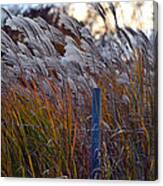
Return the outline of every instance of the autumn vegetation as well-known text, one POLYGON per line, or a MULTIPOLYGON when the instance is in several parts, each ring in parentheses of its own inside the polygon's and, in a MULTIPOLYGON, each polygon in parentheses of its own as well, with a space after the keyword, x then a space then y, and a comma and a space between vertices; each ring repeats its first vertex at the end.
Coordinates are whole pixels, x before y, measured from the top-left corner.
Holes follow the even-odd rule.
POLYGON ((53 13, 49 15, 50 8, 45 8, 36 13, 32 10, 20 15, 15 15, 5 10, 3 10, 7 17, 2 27, 1 34, 2 89, 1 149, 1 172, 2 176, 17 177, 74 178, 86 179, 90 178, 90 171, 91 127, 91 121, 92 89, 98 86, 101 90, 102 96, 102 115, 100 124, 101 132, 101 164, 100 179, 107 179, 152 180, 156 179, 157 167, 157 109, 156 104, 157 86, 156 67, 157 69, 156 56, 157 50, 152 46, 156 46, 157 37, 153 34, 150 38, 141 30, 134 30, 130 27, 122 28, 117 27, 114 33, 104 33, 98 40, 94 38, 84 24, 67 15, 65 10, 61 10, 57 7, 53 13))

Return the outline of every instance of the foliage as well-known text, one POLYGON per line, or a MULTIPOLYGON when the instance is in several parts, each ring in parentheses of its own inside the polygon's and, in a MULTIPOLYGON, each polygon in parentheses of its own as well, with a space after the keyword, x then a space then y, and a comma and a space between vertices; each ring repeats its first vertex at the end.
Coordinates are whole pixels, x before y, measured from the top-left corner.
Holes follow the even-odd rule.
POLYGON ((99 40, 95 41, 88 30, 83 25, 72 18, 61 13, 54 16, 53 24, 40 17, 34 18, 25 17, 20 15, 9 18, 2 30, 2 128, 2 176, 31 177, 46 177, 77 178, 86 179, 90 177, 91 121, 91 112, 92 88, 99 87, 102 93, 101 143, 101 179, 129 179, 154 180, 157 167, 155 142, 156 138, 155 129, 156 125, 155 120, 155 78, 154 70, 156 61, 154 52, 152 46, 153 44, 142 31, 135 31, 130 28, 121 29, 117 28, 116 32, 112 35, 105 33, 99 40))

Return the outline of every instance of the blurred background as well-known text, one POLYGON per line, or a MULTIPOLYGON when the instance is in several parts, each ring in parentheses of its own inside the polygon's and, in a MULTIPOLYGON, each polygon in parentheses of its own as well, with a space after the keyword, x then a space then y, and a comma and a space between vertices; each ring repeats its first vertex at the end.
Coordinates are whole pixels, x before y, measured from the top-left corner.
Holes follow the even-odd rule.
MULTIPOLYGON (((105 30, 105 25, 103 20, 96 10, 92 7, 92 3, 86 3, 82 2, 84 3, 55 3, 55 6, 53 3, 45 4, 13 4, 3 5, 1 6, 11 11, 12 13, 17 14, 22 14, 25 12, 27 12, 32 9, 36 9, 37 10, 41 8, 51 7, 49 14, 53 14, 55 12, 56 8, 62 9, 64 11, 69 15, 77 19, 78 21, 83 22, 95 37, 98 40, 100 36, 104 34, 105 30)), ((135 30, 142 30, 149 36, 151 33, 153 29, 153 1, 144 1, 140 0, 138 1, 121 1, 123 2, 117 1, 113 2, 114 7, 116 8, 116 12, 118 19, 118 25, 123 28, 123 27, 127 26, 131 27, 135 30)), ((106 13, 106 23, 108 24, 108 28, 112 31, 114 32, 115 28, 115 23, 113 15, 110 9, 109 8, 109 2, 102 2, 101 4, 103 7, 106 13)), ((1 15, 2 19, 2 25, 5 18, 5 16, 2 11, 1 15)))

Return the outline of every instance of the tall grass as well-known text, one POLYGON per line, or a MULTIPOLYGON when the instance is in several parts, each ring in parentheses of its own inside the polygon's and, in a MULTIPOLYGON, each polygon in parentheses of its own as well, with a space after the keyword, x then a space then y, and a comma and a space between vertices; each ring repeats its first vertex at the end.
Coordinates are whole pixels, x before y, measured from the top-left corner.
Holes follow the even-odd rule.
POLYGON ((102 100, 102 116, 100 125, 101 133, 101 179, 154 180, 157 175, 156 135, 155 128, 157 124, 153 122, 156 120, 155 91, 154 77, 150 74, 154 72, 154 68, 155 62, 150 43, 143 33, 127 28, 123 30, 119 28, 119 35, 123 38, 118 38, 105 35, 96 42, 89 32, 81 37, 82 29, 82 25, 71 18, 65 15, 60 28, 59 25, 59 17, 57 13, 57 17, 54 25, 50 25, 44 20, 40 18, 34 19, 24 18, 20 16, 14 18, 15 22, 11 19, 7 26, 3 28, 2 37, 2 69, 3 73, 2 90, 2 107, 1 132, 2 176, 29 177, 74 178, 89 179, 91 174, 90 170, 91 158, 90 154, 91 150, 91 121, 92 117, 91 113, 92 97, 91 91, 94 85, 98 86, 101 90, 102 100), (74 48, 79 53, 79 58, 73 63, 69 62, 67 66, 62 65, 61 58, 65 56, 66 45, 69 40, 74 48), (124 44, 120 39, 125 39, 124 31, 134 39, 134 42, 130 41, 131 45, 136 42, 138 46, 133 46, 133 52, 128 54, 133 55, 128 58, 126 52, 124 44), (101 47, 106 47, 108 54, 108 58, 100 53, 101 47), (19 30, 13 32, 12 28, 14 24, 19 25, 19 30), (86 48, 82 48, 81 41, 86 48), (47 43, 42 39, 46 39, 47 43), (67 76, 71 81, 69 82, 67 76))
MULTIPOLYGON (((33 80, 32 86, 27 83, 28 89, 23 91, 18 87, 14 85, 9 88, 7 94, 2 96, 2 176, 36 177, 90 178, 90 151, 91 143, 90 139, 91 133, 91 97, 86 90, 83 93, 84 103, 78 107, 79 99, 74 97, 68 83, 64 87, 62 93, 55 83, 45 80, 52 92, 52 100, 48 97, 40 86, 39 89, 33 80)), ((96 76, 96 81, 102 92, 102 119, 101 126, 102 138, 101 143, 102 147, 101 152, 102 164, 101 168, 102 172, 101 179, 148 179, 153 180, 155 177, 155 156, 153 147, 154 133, 154 125, 152 122, 153 95, 151 91, 146 91, 146 87, 143 81, 142 74, 142 60, 135 66, 133 80, 130 80, 131 86, 125 86, 119 85, 115 80, 115 76, 111 77, 108 74, 96 76), (130 101, 126 103, 121 100, 124 94, 128 97, 130 101), (113 85, 108 89, 109 83, 113 85)))

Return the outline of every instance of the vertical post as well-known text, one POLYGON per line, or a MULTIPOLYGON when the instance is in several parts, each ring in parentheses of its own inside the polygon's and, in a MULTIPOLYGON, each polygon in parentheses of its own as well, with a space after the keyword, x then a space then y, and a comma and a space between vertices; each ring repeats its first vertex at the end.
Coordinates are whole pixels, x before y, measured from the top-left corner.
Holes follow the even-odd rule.
POLYGON ((101 93, 99 88, 94 88, 93 90, 92 107, 92 118, 91 139, 91 173, 91 179, 99 179, 100 177, 100 163, 101 165, 100 156, 100 126, 101 108, 101 93))

